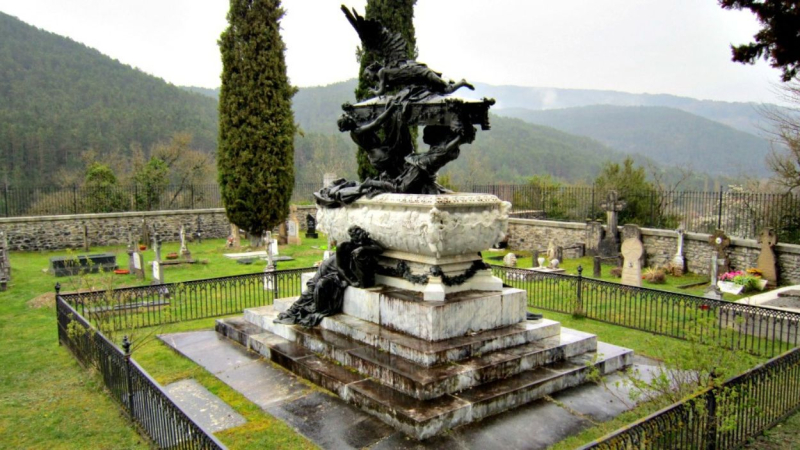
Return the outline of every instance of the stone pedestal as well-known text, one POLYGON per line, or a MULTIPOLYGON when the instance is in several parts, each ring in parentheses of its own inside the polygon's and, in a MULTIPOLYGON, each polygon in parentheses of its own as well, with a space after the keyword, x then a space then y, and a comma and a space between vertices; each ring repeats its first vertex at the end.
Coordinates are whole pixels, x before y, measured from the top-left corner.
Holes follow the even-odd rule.
POLYGON ((355 224, 368 232, 371 238, 385 248, 375 281, 379 284, 423 293, 423 300, 444 301, 447 295, 472 290, 499 292, 502 288, 502 281, 491 275, 491 271, 482 264, 480 252, 490 248, 506 236, 510 204, 491 195, 475 194, 428 195, 383 194, 370 199, 363 198, 350 205, 340 208, 319 208, 316 215, 319 228, 332 239, 342 243, 349 240, 347 229, 355 224))
POLYGON ((558 322, 545 319, 525 321, 527 294, 521 290, 508 287, 497 293, 473 292, 451 295, 443 302, 424 301, 420 293, 391 288, 360 289, 349 287, 345 295, 343 313, 326 317, 316 329, 275 323, 278 313, 291 305, 295 298, 279 299, 272 305, 245 310, 244 317, 217 320, 217 331, 289 370, 327 389, 416 439, 425 439, 462 425, 520 406, 558 391, 582 384, 595 368, 602 376, 631 364, 633 355, 630 350, 598 342, 594 335, 562 328, 558 322))

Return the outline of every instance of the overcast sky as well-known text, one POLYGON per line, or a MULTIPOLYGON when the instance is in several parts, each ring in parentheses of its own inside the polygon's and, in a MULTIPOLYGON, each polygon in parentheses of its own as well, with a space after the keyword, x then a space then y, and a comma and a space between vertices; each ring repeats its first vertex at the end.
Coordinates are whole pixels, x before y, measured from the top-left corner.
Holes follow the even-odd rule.
MULTIPOLYGON (((730 101, 776 102, 775 88, 779 83, 779 71, 762 62, 751 67, 731 62, 729 44, 749 42, 759 27, 751 12, 723 11, 714 0, 418 0, 414 16, 420 60, 449 78, 489 83, 527 86, 615 90, 638 93, 665 93, 707 99, 730 101)), ((225 0, 0 0, 0 10, 28 23, 93 47, 105 54, 177 85, 218 87, 221 64, 216 41, 227 24, 225 17, 229 3, 225 0)), ((325 85, 357 76, 355 49, 359 42, 356 34, 339 9, 342 0, 283 0, 286 15, 282 23, 290 81, 297 86, 325 85)), ((349 0, 347 4, 363 11, 366 0, 349 0)))

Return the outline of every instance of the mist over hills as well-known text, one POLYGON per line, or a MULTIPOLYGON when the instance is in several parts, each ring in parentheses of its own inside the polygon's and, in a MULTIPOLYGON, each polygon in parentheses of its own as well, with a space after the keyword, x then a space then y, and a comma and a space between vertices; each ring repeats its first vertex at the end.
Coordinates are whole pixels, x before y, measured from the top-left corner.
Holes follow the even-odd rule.
POLYGON ((665 165, 690 167, 695 170, 715 175, 745 175, 753 177, 765 177, 770 174, 764 161, 770 150, 770 143, 764 139, 705 118, 676 109, 666 107, 594 105, 582 107, 536 111, 520 108, 510 108, 499 110, 497 114, 521 119, 530 123, 548 126, 570 133, 591 137, 610 147, 625 153, 643 155, 665 165))
MULTIPOLYGON (((80 174, 86 164, 80 157, 89 150, 108 160, 128 156, 136 145, 146 150, 158 142, 166 142, 177 132, 188 132, 194 137, 193 148, 211 153, 216 152, 218 89, 178 87, 133 68, 71 40, 33 27, 0 12, 0 159, 0 181, 13 184, 52 183, 52 174, 68 169, 80 174)), ((591 182, 606 161, 619 162, 630 153, 638 163, 659 166, 655 161, 684 166, 679 157, 697 158, 699 145, 738 141, 757 147, 750 137, 731 133, 737 131, 687 113, 681 116, 661 111, 666 124, 639 121, 639 129, 600 122, 596 115, 608 113, 588 108, 579 122, 573 112, 541 111, 553 117, 544 119, 529 111, 504 110, 542 125, 493 115, 493 130, 479 133, 474 144, 462 147, 462 157, 444 169, 456 183, 521 183, 534 174, 549 174, 569 182, 591 182), (665 160, 657 153, 628 144, 645 141, 663 135, 675 141, 673 147, 663 147, 677 159, 665 160), (694 128, 699 118, 703 124, 696 133, 678 140, 665 126, 671 123, 674 128, 694 128), (600 127, 623 135, 605 135, 592 129, 600 127)), ((295 119, 305 133, 296 137, 295 166, 299 182, 319 182, 322 172, 331 170, 351 179, 355 173, 354 145, 335 127, 342 103, 354 100, 355 79, 320 87, 301 88, 294 98, 295 119)), ((523 105, 527 109, 563 104, 565 96, 535 100, 539 88, 478 85, 474 96, 496 96, 499 106, 523 105)), ((746 117, 742 104, 715 102, 719 117, 746 117)), ((703 102, 670 96, 651 96, 691 104, 710 106, 703 102)), ((606 93, 615 99, 636 94, 606 93)), ((735 153, 735 159, 745 160, 745 154, 735 153)), ((664 164, 656 170, 674 171, 664 164)), ((473 94, 462 89, 457 95, 473 94)), ((585 91, 597 96, 603 91, 585 91)), ((573 98, 570 102, 590 101, 573 98)))
POLYGON ((195 148, 211 152, 216 148, 217 107, 215 102, 204 96, 187 92, 163 81, 110 58, 95 50, 66 38, 36 28, 0 12, 0 160, 0 182, 46 184, 58 170, 79 168, 81 154, 90 149, 102 154, 129 154, 132 145, 137 144, 146 149, 155 143, 168 140, 177 132, 190 132, 194 137, 195 148))

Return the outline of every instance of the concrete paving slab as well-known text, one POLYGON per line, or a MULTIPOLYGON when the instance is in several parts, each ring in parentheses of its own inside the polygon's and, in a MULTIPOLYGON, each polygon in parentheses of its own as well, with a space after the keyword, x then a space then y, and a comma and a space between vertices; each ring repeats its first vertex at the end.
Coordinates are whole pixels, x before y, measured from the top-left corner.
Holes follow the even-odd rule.
MULTIPOLYGON (((621 402, 610 402, 613 396, 602 387, 590 384, 563 391, 553 397, 568 408, 543 399, 488 418, 482 421, 457 428, 445 434, 422 442, 411 439, 373 417, 333 395, 309 388, 294 376, 263 359, 250 357, 245 348, 227 339, 216 338, 214 330, 159 336, 165 343, 215 374, 223 381, 274 416, 285 422, 319 446, 326 449, 504 449, 511 448, 544 449, 565 438, 592 426, 591 420, 598 421, 608 420, 628 408, 621 402)), ((648 374, 657 364, 651 360, 636 356, 633 367, 648 374)), ((611 378, 608 386, 613 386, 615 378, 611 378)))
POLYGON ((164 389, 172 400, 185 411, 190 418, 205 429, 213 433, 236 427, 246 423, 246 419, 235 411, 227 404, 194 379, 186 379, 166 385, 164 389))

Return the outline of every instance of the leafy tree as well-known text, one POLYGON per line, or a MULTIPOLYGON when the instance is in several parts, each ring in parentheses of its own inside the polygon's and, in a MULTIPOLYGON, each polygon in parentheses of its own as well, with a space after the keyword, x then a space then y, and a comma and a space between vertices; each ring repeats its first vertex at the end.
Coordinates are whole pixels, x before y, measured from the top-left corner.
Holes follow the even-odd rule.
POLYGON ((219 105, 219 146, 217 162, 221 192, 229 221, 246 230, 252 236, 258 236, 286 219, 294 183, 293 157, 294 153, 293 140, 296 129, 290 101, 297 90, 289 84, 284 57, 285 46, 279 33, 279 22, 284 13, 279 0, 231 0, 228 16, 229 27, 222 33, 219 42, 223 64, 222 82, 219 105))
MULTIPOLYGON (((607 162, 602 169, 600 174, 595 181, 596 191, 599 195, 595 198, 598 204, 603 202, 609 190, 617 190, 620 199, 626 200, 626 206, 619 214, 619 224, 633 223, 642 226, 666 226, 671 227, 676 225, 674 218, 665 217, 661 207, 662 203, 660 198, 661 194, 652 183, 648 181, 644 167, 634 167, 634 162, 630 157, 626 157, 622 164, 607 162)), ((600 212, 603 208, 595 208, 600 212)))
POLYGON ((119 211, 125 209, 124 201, 118 187, 118 181, 116 176, 112 170, 106 165, 98 162, 93 162, 87 167, 84 183, 84 193, 82 201, 85 202, 88 210, 95 213, 99 213, 119 211))
POLYGON ((136 168, 132 178, 135 184, 136 202, 136 206, 137 210, 142 210, 159 209, 161 196, 165 191, 169 183, 169 169, 163 160, 155 156, 151 156, 147 163, 136 168))
MULTIPOLYGON (((407 54, 409 59, 416 59, 416 46, 415 31, 413 23, 413 16, 416 0, 368 0, 365 11, 365 19, 376 20, 380 22, 390 31, 401 34, 407 42, 407 54)), ((372 52, 359 48, 356 53, 360 62, 359 79, 355 92, 356 100, 361 101, 370 97, 369 88, 376 88, 363 75, 365 68, 375 62, 384 63, 372 52)), ((362 181, 369 177, 375 177, 379 175, 369 162, 365 150, 359 147, 357 153, 358 175, 362 181)), ((412 136, 416 137, 416 127, 414 127, 412 136)))
POLYGON ((780 186, 784 188, 789 192, 793 192, 800 187, 800 82, 792 82, 783 86, 782 94, 786 103, 794 106, 785 108, 769 107, 762 108, 762 114, 772 123, 771 138, 775 145, 767 160, 768 165, 774 174, 773 180, 780 186), (778 152, 775 147, 782 149, 778 152))
POLYGON ((762 57, 770 62, 771 66, 783 70, 782 81, 787 82, 796 77, 800 68, 800 4, 795 0, 719 0, 719 4, 725 9, 749 10, 754 13, 763 27, 754 37, 755 42, 732 47, 733 61, 752 65, 758 58, 762 57))

